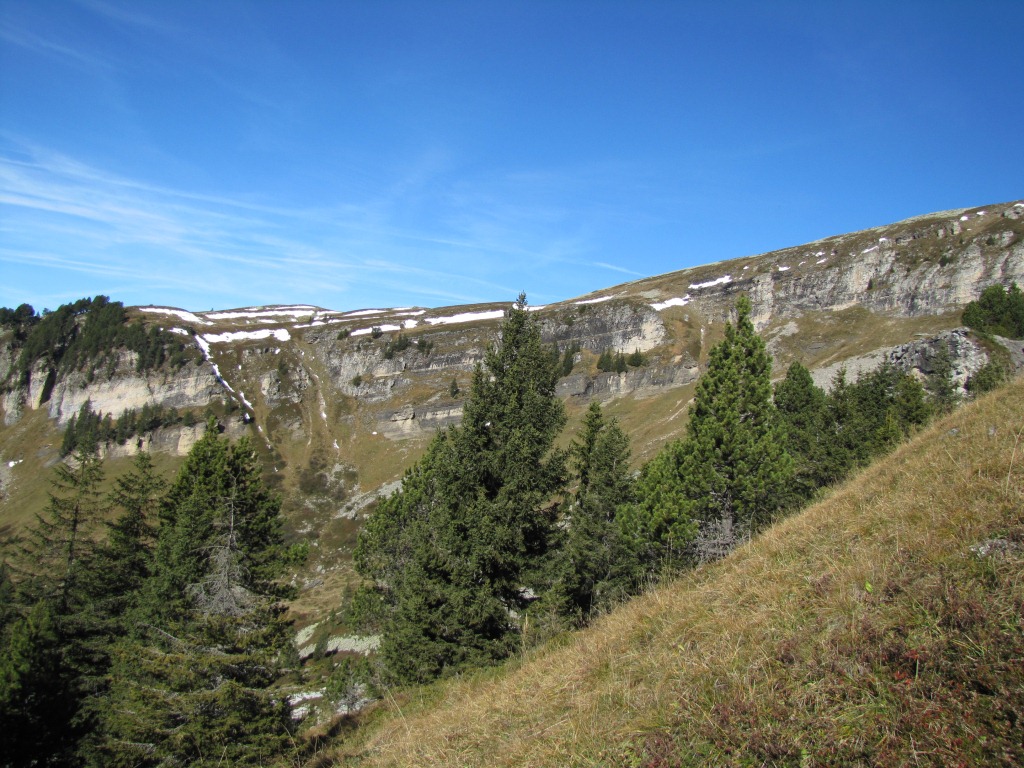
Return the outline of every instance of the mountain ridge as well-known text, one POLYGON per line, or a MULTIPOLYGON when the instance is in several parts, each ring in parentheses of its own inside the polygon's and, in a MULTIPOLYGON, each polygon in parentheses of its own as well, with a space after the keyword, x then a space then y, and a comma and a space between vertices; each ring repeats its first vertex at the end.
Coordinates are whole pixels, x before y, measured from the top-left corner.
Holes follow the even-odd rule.
MULTIPOLYGON (((103 445, 103 453, 116 464, 143 447, 164 455, 170 468, 198 437, 206 415, 215 415, 230 436, 253 435, 270 480, 282 495, 292 532, 316 538, 311 569, 336 576, 336 589, 352 581, 348 566, 338 566, 337 550, 349 548, 367 508, 352 508, 354 499, 371 500, 416 460, 436 430, 458 422, 471 374, 496 336, 508 301, 431 308, 409 307, 331 310, 304 304, 266 305, 199 312, 156 306, 128 308, 128 316, 191 339, 197 350, 194 364, 138 372, 134 354, 123 350, 105 370, 56 372, 40 360, 24 386, 10 386, 1 395, 0 459, 5 463, 3 521, 26 520, 45 493, 38 480, 59 457, 59 433, 88 401, 94 411, 117 418, 124 409, 148 404, 191 414, 198 424, 163 426, 124 443, 103 445)), ((741 292, 751 297, 754 320, 775 358, 776 377, 795 359, 827 378, 840 367, 872 366, 882 359, 896 359, 923 375, 941 345, 951 353, 958 385, 993 356, 1024 355, 1019 345, 1008 352, 994 341, 969 332, 955 334, 963 307, 990 284, 1024 283, 1024 202, 1009 202, 927 215, 761 254, 696 266, 617 285, 536 308, 546 343, 557 349, 564 366, 557 393, 567 402, 571 432, 591 399, 600 400, 631 437, 637 465, 681 433, 693 387, 741 292), (640 352, 644 365, 601 371, 597 363, 604 351, 625 356, 640 352)), ((8 380, 17 358, 16 338, 0 334, 0 380, 8 380)))

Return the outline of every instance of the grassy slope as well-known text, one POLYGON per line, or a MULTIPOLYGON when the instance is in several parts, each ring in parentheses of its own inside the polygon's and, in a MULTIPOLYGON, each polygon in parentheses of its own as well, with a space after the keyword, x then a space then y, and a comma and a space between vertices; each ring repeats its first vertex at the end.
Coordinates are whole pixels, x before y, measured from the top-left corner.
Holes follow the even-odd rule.
POLYGON ((527 655, 507 671, 493 670, 393 698, 357 734, 328 753, 341 764, 369 765, 939 765, 1024 765, 1024 388, 1022 380, 946 418, 803 513, 786 520, 728 558, 626 604, 585 630, 527 655), (1012 553, 980 559, 969 547, 998 535, 1017 544, 1012 553))

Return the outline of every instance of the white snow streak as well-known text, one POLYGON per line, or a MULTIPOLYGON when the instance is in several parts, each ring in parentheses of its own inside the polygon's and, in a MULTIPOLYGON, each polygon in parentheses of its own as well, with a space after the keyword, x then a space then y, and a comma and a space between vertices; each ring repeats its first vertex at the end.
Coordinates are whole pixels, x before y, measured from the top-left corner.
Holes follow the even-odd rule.
POLYGON ((401 326, 389 324, 384 324, 376 327, 360 329, 351 332, 350 336, 354 336, 367 335, 373 332, 374 328, 378 329, 382 332, 392 332, 401 330, 401 326))
POLYGON ((610 300, 614 298, 614 296, 606 296, 600 297, 594 299, 582 300, 574 302, 577 305, 582 305, 595 304, 605 302, 610 300))
POLYGON ((178 328, 169 328, 169 332, 181 335, 190 336, 190 333, 184 329, 178 328))
POLYGON ((779 272, 783 272, 788 271, 791 267, 787 265, 780 265, 779 264, 778 269, 779 272))
POLYGON ((188 322, 204 325, 208 325, 213 324, 208 321, 201 318, 193 313, 184 310, 161 307, 151 307, 138 307, 140 311, 145 312, 176 316, 188 322))
POLYGON ((488 310, 490 311, 468 312, 446 317, 434 318, 426 318, 425 322, 432 325, 444 325, 471 322, 479 320, 485 320, 498 319, 504 317, 504 310, 488 310))
POLYGON ((210 313, 205 314, 208 319, 221 320, 247 318, 264 318, 284 316, 297 317, 307 316, 313 314, 317 311, 315 307, 307 306, 302 306, 295 308, 269 309, 256 309, 240 311, 233 311, 210 313))
POLYGON ((877 245, 870 247, 861 251, 862 254, 866 254, 879 249, 877 245))
POLYGON ((816 264, 820 264, 819 265, 824 263, 828 260, 825 258, 823 258, 816 261, 816 264))
POLYGON ((667 299, 666 301, 649 305, 658 312, 673 306, 686 306, 689 302, 691 297, 687 294, 686 296, 667 299))
POLYGON ((237 341, 262 340, 272 337, 280 341, 288 341, 291 337, 287 329, 279 328, 281 329, 263 329, 255 331, 246 331, 228 332, 220 334, 205 334, 202 338, 208 343, 225 343, 237 341))
POLYGON ((730 275, 727 275, 707 282, 692 284, 688 287, 693 290, 697 290, 723 284, 727 284, 733 281, 730 275))
POLYGON ((385 313, 386 310, 378 309, 369 309, 367 310, 363 310, 346 313, 343 317, 352 317, 372 315, 385 313))

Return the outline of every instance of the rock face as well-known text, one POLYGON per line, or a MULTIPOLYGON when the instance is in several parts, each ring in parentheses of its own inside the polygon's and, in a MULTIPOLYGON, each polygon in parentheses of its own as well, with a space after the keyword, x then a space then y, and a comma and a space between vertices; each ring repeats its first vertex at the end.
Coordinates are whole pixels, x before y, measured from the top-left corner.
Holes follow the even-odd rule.
MULTIPOLYGON (((692 384, 741 293, 750 296, 755 321, 779 361, 803 359, 823 384, 843 365, 853 374, 886 358, 926 376, 937 348, 948 349, 959 385, 989 359, 987 347, 959 326, 959 312, 988 285, 1024 283, 1024 203, 945 212, 769 253, 662 275, 537 309, 545 342, 557 348, 559 359, 574 351, 572 370, 559 380, 558 394, 570 402, 657 397, 692 384), (646 363, 617 374, 596 371, 597 357, 606 350, 621 354, 643 353, 646 363)), ((198 413, 219 402, 230 413, 229 428, 237 434, 250 430, 269 447, 273 463, 304 465, 318 451, 334 452, 333 463, 362 453, 365 439, 384 440, 373 459, 459 422, 473 372, 497 336, 507 303, 438 309, 373 309, 338 313, 313 307, 264 307, 196 314, 170 308, 146 307, 134 310, 140 317, 193 338, 205 360, 173 370, 136 373, 134 356, 125 352, 113 367, 90 378, 78 370, 56 377, 42 365, 31 371, 27 383, 0 393, 4 424, 11 428, 30 410, 43 409, 60 428, 89 400, 93 410, 114 415, 149 404, 198 413)), ((180 426, 142 437, 143 446, 181 455, 196 437, 195 429, 180 426)), ((17 357, 13 342, 0 336, 0 379, 7 379, 17 357)), ((1015 365, 1024 365, 1024 349, 1009 344, 1015 365)), ((110 449, 111 453, 137 451, 140 442, 110 449)))

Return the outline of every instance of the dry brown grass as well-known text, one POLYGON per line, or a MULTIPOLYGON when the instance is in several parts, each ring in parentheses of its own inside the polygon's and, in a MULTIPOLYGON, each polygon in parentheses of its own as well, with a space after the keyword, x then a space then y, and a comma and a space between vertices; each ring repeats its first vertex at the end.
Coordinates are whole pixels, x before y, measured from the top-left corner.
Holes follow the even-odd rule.
POLYGON ((336 764, 499 766, 774 764, 956 764, 957 757, 997 743, 984 724, 1006 722, 977 715, 992 697, 960 692, 975 709, 961 713, 944 680, 985 678, 984 688, 998 688, 1015 671, 1007 706, 1020 706, 1024 592, 1020 552, 998 562, 981 561, 968 547, 1000 532, 1021 532, 1024 519, 1024 380, 944 419, 801 514, 785 520, 724 560, 625 604, 586 629, 527 655, 504 671, 487 671, 386 700, 362 730, 334 750, 336 764), (956 666, 961 656, 996 666, 985 676, 974 667, 956 666), (963 745, 972 728, 989 739, 963 745))

